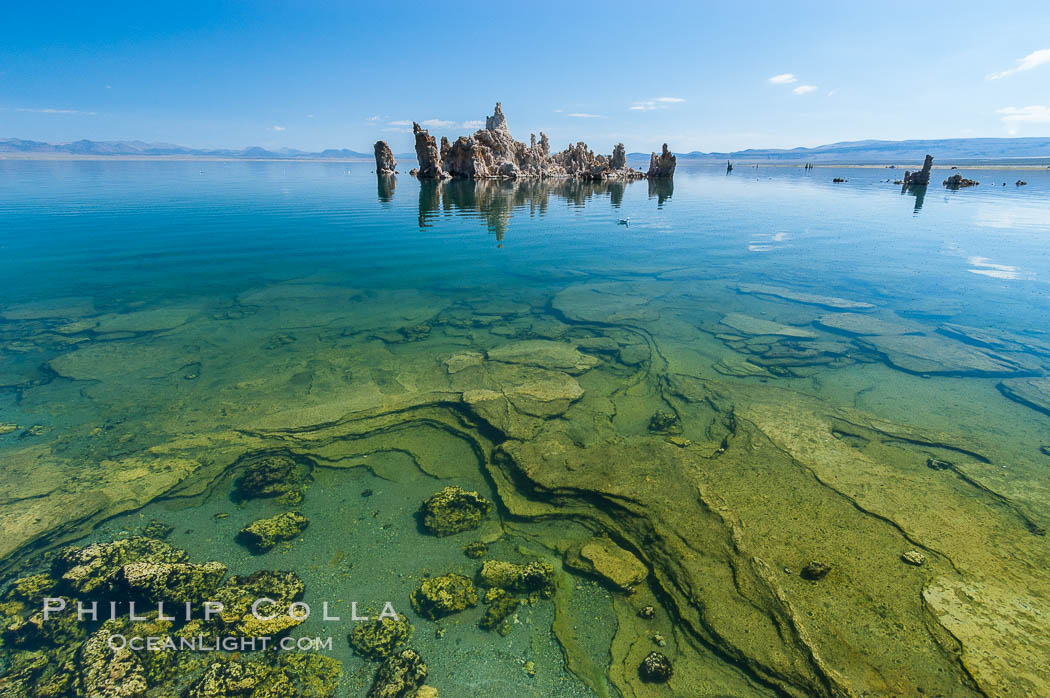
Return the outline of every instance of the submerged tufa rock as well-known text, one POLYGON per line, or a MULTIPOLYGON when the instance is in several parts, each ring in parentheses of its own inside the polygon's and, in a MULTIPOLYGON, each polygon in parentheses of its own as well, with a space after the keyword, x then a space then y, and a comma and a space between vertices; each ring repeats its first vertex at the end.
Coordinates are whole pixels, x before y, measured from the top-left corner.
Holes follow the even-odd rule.
POLYGON ((646 656, 639 667, 639 673, 643 680, 648 682, 661 683, 668 681, 673 674, 673 667, 669 658, 659 652, 653 651, 646 656))
POLYGON ((380 140, 374 144, 374 149, 376 164, 376 174, 379 176, 387 176, 395 174, 396 168, 396 161, 388 144, 384 141, 380 140))
POLYGON ((283 502, 295 504, 302 500, 302 491, 310 472, 309 466, 301 463, 288 454, 263 452, 249 454, 242 459, 248 464, 243 473, 236 483, 236 496, 241 499, 280 497, 283 502))
POLYGON ((475 491, 468 492, 459 487, 449 485, 423 502, 420 512, 423 528, 428 532, 441 537, 479 528, 483 519, 493 511, 493 504, 482 497, 475 491))
POLYGON ((412 593, 410 599, 413 608, 422 616, 433 620, 476 606, 478 601, 478 594, 472 581, 465 576, 454 573, 424 580, 419 588, 412 593))
POLYGON ((965 178, 960 174, 955 174, 943 181, 943 185, 947 188, 954 189, 964 188, 979 185, 979 182, 971 179, 965 178))
POLYGON ((419 694, 427 675, 427 667, 417 652, 410 649, 406 649, 388 658, 377 671, 371 688, 367 694, 367 698, 416 698, 419 694))
POLYGON ((349 633, 349 641, 355 652, 363 657, 375 659, 383 659, 390 656, 408 641, 412 634, 414 629, 404 615, 398 614, 397 619, 388 617, 376 618, 359 624, 349 633))
POLYGON ((269 551, 279 542, 291 540, 298 536, 309 524, 308 518, 297 512, 285 512, 272 517, 257 520, 242 528, 236 537, 239 542, 257 553, 263 553, 269 551))
POLYGON ((532 562, 524 565, 498 560, 488 560, 483 565, 479 575, 480 581, 484 586, 524 593, 536 593, 548 598, 554 594, 554 567, 548 562, 532 562))

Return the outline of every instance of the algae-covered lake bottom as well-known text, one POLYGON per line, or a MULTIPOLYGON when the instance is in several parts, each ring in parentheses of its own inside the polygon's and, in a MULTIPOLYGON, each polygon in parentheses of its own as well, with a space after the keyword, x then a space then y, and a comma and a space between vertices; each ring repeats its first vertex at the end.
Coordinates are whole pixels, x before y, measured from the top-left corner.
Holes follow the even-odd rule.
POLYGON ((673 183, 443 183, 376 179, 363 164, 0 161, 0 358, 0 613, 0 694, 18 696, 380 695, 383 658, 352 651, 350 603, 375 613, 387 600, 414 628, 392 654, 411 647, 427 665, 426 676, 386 695, 601 696, 1050 695, 1050 377, 1050 172, 961 171, 983 183, 970 190, 900 191, 893 169, 679 168, 673 183), (242 609, 218 624, 41 621, 41 600, 243 599, 253 594, 310 604, 308 621, 262 628, 297 638, 332 637, 332 647, 314 652, 137 652, 110 648, 104 640, 116 631, 251 636, 242 609), (452 535, 435 536, 420 506, 450 485, 494 504, 452 535), (417 595, 455 574, 472 581, 478 601, 441 617, 417 595), (240 529, 289 511, 310 522, 255 550, 240 529), (537 584, 492 582, 499 561, 550 571, 537 584), (638 670, 652 651, 674 666, 666 683, 638 670), (521 602, 492 630, 479 627, 509 596, 521 602), (325 601, 341 621, 320 618, 325 601))

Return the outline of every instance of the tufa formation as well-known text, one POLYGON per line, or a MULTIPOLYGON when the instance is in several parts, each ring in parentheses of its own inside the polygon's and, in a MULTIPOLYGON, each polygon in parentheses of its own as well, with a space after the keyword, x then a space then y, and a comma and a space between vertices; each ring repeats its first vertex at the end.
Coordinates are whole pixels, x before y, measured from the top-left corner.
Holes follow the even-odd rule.
MULTIPOLYGON (((625 146, 621 143, 616 145, 611 156, 596 154, 582 142, 571 144, 563 151, 552 154, 548 137, 542 131, 538 138, 533 133, 528 144, 513 140, 501 104, 497 102, 493 114, 486 118, 485 128, 451 142, 443 136, 440 143, 417 123, 413 123, 418 168, 412 171, 421 179, 457 178, 478 180, 483 179, 570 178, 595 181, 614 179, 627 180, 649 177, 668 178, 674 176, 675 158, 664 143, 662 154, 653 153, 648 174, 627 166, 625 146)), ((377 173, 379 169, 379 141, 376 145, 377 173)))

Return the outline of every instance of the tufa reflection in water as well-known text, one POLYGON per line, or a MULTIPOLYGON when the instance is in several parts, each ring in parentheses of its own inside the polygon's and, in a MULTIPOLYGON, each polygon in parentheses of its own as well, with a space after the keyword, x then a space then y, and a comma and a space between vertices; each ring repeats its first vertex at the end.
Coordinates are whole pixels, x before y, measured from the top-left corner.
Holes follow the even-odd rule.
MULTIPOLYGON (((501 242, 515 212, 527 212, 530 217, 545 215, 552 197, 565 200, 570 207, 583 208, 592 197, 608 195, 612 206, 617 209, 621 204, 629 181, 586 181, 574 179, 514 180, 420 180, 418 223, 420 227, 427 227, 434 218, 441 214, 483 218, 490 232, 501 242)), ((661 205, 670 195, 671 180, 651 180, 649 192, 652 198, 655 183, 661 205)))
POLYGON ((913 212, 917 214, 922 208, 927 190, 927 185, 923 184, 912 184, 906 183, 902 185, 901 194, 903 195, 907 194, 915 198, 914 207, 913 212))

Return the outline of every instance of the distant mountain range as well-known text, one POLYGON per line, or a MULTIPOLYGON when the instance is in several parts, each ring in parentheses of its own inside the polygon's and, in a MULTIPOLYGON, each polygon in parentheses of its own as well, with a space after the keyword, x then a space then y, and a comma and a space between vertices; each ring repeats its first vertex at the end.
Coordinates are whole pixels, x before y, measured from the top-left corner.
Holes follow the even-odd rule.
MULTIPOLYGON (((751 149, 729 152, 699 152, 677 153, 678 160, 699 162, 732 160, 739 162, 831 163, 856 164, 921 161, 927 153, 932 154, 936 161, 1050 159, 1050 137, 1026 137, 1022 138, 974 138, 892 141, 869 140, 841 142, 809 148, 779 149, 751 149)), ((0 139, 0 154, 15 153, 33 156, 61 155, 102 156, 160 156, 209 157, 239 159, 294 159, 373 160, 373 153, 343 149, 327 149, 320 152, 310 152, 285 148, 269 150, 256 146, 240 149, 196 149, 172 144, 135 141, 94 141, 86 140, 57 144, 18 139, 0 139)), ((415 153, 400 153, 395 156, 401 163, 415 162, 415 153)), ((649 153, 629 153, 631 159, 648 159, 649 153)))
POLYGON ((99 141, 81 140, 69 143, 53 144, 36 141, 17 139, 0 139, 0 153, 93 155, 98 156, 172 156, 259 159, 373 159, 373 153, 362 153, 346 149, 329 149, 319 152, 310 152, 285 148, 269 150, 256 146, 240 149, 196 149, 172 144, 135 141, 99 141))
MULTIPOLYGON (((891 163, 905 161, 922 161, 926 154, 932 154, 936 161, 977 160, 1050 159, 1050 137, 970 138, 892 141, 870 140, 841 142, 809 148, 779 149, 751 149, 729 152, 693 152, 677 154, 678 160, 699 161, 708 160, 719 161, 730 160, 744 162, 795 162, 864 164, 869 163, 891 163)), ((649 157, 642 153, 632 155, 649 157)))

